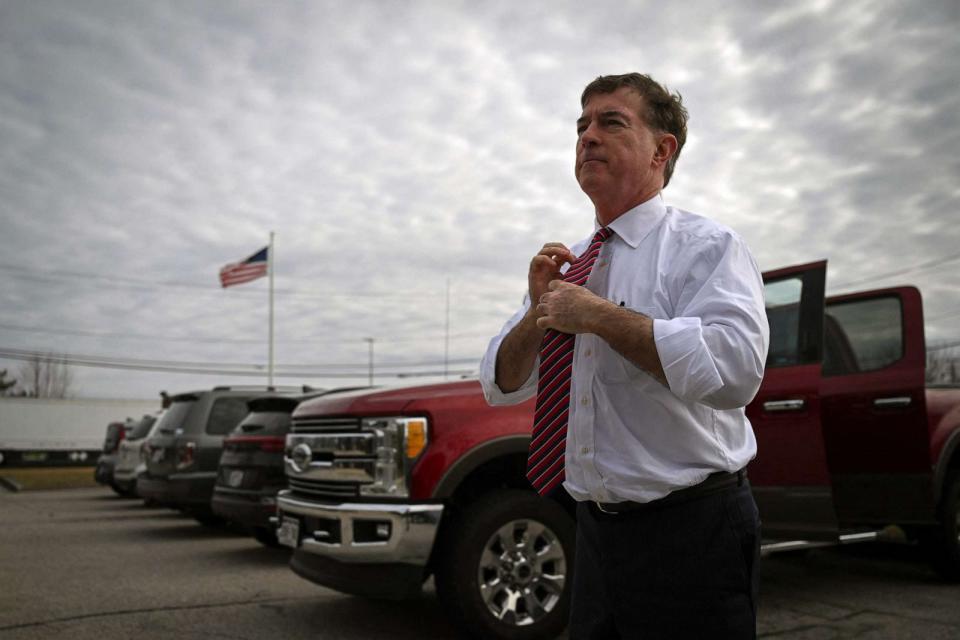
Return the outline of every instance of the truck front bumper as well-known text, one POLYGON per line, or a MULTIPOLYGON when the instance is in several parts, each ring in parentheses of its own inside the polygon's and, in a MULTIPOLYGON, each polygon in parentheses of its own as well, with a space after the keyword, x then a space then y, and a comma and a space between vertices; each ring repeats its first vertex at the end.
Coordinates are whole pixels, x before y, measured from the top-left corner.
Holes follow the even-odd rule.
POLYGON ((285 518, 295 518, 299 525, 299 534, 291 566, 296 573, 316 583, 349 593, 382 597, 403 597, 419 592, 443 512, 443 504, 375 503, 332 503, 309 501, 294 496, 286 489, 277 496, 278 519, 282 526, 285 518))

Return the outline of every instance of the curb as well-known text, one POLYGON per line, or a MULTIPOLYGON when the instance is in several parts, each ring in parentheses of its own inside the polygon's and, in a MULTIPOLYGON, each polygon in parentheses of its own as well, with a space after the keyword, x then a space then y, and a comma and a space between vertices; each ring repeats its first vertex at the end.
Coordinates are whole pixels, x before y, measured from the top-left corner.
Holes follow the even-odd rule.
POLYGON ((18 492, 22 490, 22 485, 15 480, 6 477, 0 476, 0 486, 11 492, 18 492))

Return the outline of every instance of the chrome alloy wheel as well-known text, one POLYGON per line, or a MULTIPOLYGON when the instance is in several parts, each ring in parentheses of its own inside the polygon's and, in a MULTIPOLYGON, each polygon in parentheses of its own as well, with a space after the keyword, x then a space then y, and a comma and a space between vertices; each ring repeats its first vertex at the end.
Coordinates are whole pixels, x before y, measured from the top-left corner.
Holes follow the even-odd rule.
POLYGON ((542 523, 532 520, 512 520, 497 530, 485 544, 478 568, 478 582, 482 599, 491 614, 501 622, 517 626, 534 624, 554 609, 561 597, 567 577, 567 559, 562 545, 556 534, 542 523))

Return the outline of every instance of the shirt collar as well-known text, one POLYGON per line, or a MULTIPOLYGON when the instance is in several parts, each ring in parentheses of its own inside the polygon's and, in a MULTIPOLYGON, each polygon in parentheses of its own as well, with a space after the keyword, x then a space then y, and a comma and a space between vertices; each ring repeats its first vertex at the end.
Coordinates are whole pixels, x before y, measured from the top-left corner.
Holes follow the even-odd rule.
MULTIPOLYGON (((636 248, 640 243, 660 222, 666 214, 666 207, 663 202, 662 197, 659 193, 653 197, 629 210, 615 219, 608 227, 627 243, 632 248, 636 248)), ((595 222, 595 230, 600 228, 599 224, 595 222)))

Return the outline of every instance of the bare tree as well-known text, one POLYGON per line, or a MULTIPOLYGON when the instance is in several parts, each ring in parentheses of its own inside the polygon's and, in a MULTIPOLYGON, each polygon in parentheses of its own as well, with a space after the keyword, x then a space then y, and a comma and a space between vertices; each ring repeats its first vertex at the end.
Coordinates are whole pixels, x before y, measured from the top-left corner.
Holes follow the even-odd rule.
POLYGON ((32 356, 20 367, 20 383, 28 397, 47 398, 64 398, 68 397, 73 381, 72 371, 64 359, 50 353, 43 355, 37 353, 32 356))
POLYGON ((0 373, 0 397, 4 396, 11 395, 17 383, 16 379, 7 380, 7 369, 3 369, 0 373))
POLYGON ((960 350, 952 348, 932 349, 927 352, 926 380, 927 384, 954 384, 960 382, 960 350))

